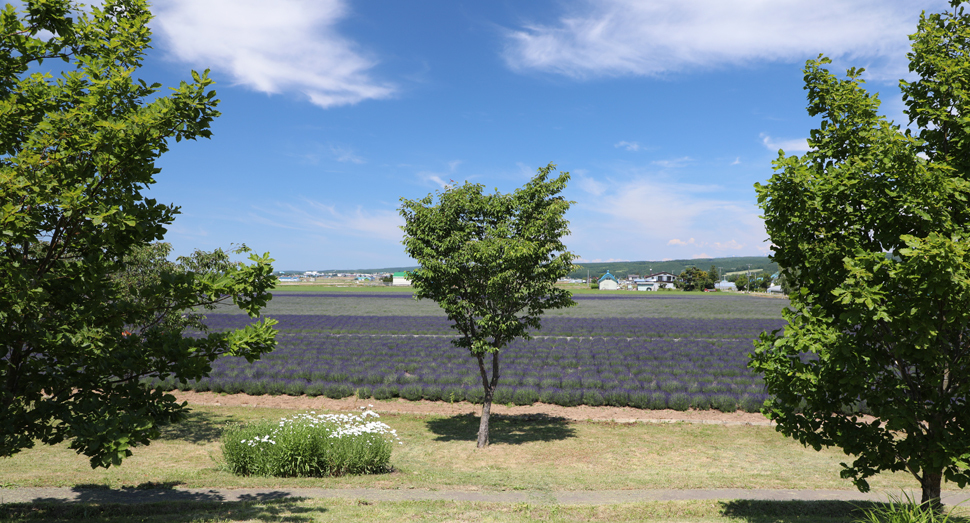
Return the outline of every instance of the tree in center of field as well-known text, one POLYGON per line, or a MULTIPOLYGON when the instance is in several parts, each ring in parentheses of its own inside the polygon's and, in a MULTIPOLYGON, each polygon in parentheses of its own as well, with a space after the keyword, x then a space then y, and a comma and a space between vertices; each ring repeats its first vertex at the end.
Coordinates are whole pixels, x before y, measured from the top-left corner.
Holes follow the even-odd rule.
POLYGON ((900 83, 911 129, 904 130, 878 114, 879 100, 862 89, 861 70, 850 69, 843 80, 826 70, 827 59, 810 60, 804 70, 810 115, 823 117, 820 127, 811 131, 810 150, 802 157, 778 155, 774 175, 766 185, 755 185, 776 261, 783 268, 792 292, 785 333, 763 334, 752 355, 751 368, 763 373, 770 398, 762 412, 778 423, 778 430, 811 447, 838 446, 855 459, 843 465, 842 475, 864 491, 870 489, 866 479, 881 471, 908 471, 920 482, 922 503, 938 506, 943 479, 963 487, 970 481, 970 210, 970 18, 961 2, 953 1, 951 13, 923 15, 911 42, 910 68, 918 80, 900 83), (860 412, 870 412, 874 419, 863 418, 860 412))
POLYGON ((573 254, 567 251, 562 239, 568 232, 568 223, 563 216, 571 204, 559 195, 570 177, 566 171, 551 179, 555 166, 549 164, 524 186, 510 194, 484 193, 484 186, 467 182, 460 186, 448 186, 442 191, 419 200, 402 199, 401 213, 407 223, 403 226, 405 251, 421 265, 409 274, 417 299, 427 298, 436 301, 446 312, 459 336, 452 340, 454 346, 468 350, 477 361, 484 390, 484 401, 477 443, 479 448, 488 446, 490 406, 500 377, 500 351, 516 338, 529 338, 529 329, 540 329, 540 317, 544 310, 575 305, 570 292, 554 285, 572 270, 573 254))

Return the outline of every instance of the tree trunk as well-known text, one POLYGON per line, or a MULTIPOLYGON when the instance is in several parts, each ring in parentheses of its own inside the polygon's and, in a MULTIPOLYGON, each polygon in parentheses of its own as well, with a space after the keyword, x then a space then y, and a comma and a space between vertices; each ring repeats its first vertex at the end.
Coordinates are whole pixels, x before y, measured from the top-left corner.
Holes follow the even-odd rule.
POLYGON ((942 513, 941 492, 942 472, 928 472, 924 470, 921 479, 921 503, 924 508, 929 508, 938 513, 942 513))
POLYGON ((498 352, 492 352, 492 375, 490 379, 486 370, 483 356, 478 354, 477 358, 482 378, 484 390, 483 408, 480 423, 477 442, 477 448, 483 448, 489 446, 489 430, 490 410, 493 396, 499 377, 499 357, 498 352))
POLYGON ((489 446, 489 431, 490 409, 492 401, 492 392, 486 388, 483 404, 483 408, 480 423, 480 427, 478 433, 477 448, 483 448, 489 446))

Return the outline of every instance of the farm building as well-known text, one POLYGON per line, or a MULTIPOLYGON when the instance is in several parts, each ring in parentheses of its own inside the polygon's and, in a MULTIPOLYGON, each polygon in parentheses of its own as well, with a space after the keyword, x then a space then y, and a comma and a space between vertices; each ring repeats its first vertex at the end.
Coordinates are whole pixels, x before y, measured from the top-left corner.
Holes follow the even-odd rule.
POLYGON ((598 285, 600 290, 617 290, 619 287, 619 283, 616 277, 607 271, 598 281, 598 285))
POLYGON ((737 288, 734 282, 728 282, 727 280, 723 280, 715 285, 715 288, 719 290, 728 290, 737 291, 737 288))
POLYGON ((407 277, 406 272, 395 272, 392 276, 392 286, 411 286, 411 281, 407 277))

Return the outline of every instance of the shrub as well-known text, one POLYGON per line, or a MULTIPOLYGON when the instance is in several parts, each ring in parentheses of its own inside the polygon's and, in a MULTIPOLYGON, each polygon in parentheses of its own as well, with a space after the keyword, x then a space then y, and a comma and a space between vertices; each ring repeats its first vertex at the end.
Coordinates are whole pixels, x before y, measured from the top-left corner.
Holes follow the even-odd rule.
POLYGON ((438 401, 442 399, 442 387, 437 385, 429 385, 424 387, 422 392, 422 396, 425 400, 434 401, 438 401))
POLYGON ((284 390, 285 394, 293 396, 298 396, 304 394, 306 387, 305 381, 301 380, 294 380, 290 382, 285 384, 284 390))
POLYGON ((718 394, 713 396, 711 401, 713 408, 727 413, 731 413, 736 411, 738 407, 738 402, 733 396, 726 394, 718 394))
POLYGON ((484 390, 480 387, 470 387, 465 390, 465 400, 475 404, 479 404, 483 403, 484 397, 484 390))
POLYGON ((465 400, 465 393, 464 389, 459 386, 452 385, 445 388, 442 392, 442 400, 452 403, 465 400))
POLYGON ((312 382, 307 384, 304 391, 307 396, 314 397, 319 396, 323 394, 324 387, 322 383, 318 382, 312 382))
POLYGON ((604 395, 605 404, 611 406, 624 407, 628 405, 629 397, 627 391, 614 389, 606 392, 604 395))
POLYGON ((759 412, 764 402, 764 398, 748 394, 742 395, 739 403, 741 410, 750 413, 754 413, 759 412))
POLYGON ((652 409, 650 401, 651 394, 644 392, 634 392, 629 395, 628 402, 629 406, 641 409, 652 409))
POLYGON ((353 395, 354 391, 349 384, 339 383, 332 383, 325 386, 324 393, 328 398, 335 399, 342 399, 353 395))
POLYGON ((531 405, 539 400, 539 394, 536 389, 529 387, 523 387, 518 389, 514 392, 512 402, 516 405, 531 405))
POLYGON ((668 398, 666 394, 662 392, 654 392, 650 394, 650 404, 649 408, 653 410, 663 410, 668 408, 668 398))
POLYGON ((674 410, 681 411, 685 411, 689 409, 691 405, 691 398, 685 393, 678 392, 670 395, 667 401, 667 407, 674 410))
POLYGON ((364 411, 359 416, 350 414, 332 415, 301 414, 275 422, 267 420, 244 426, 230 425, 223 434, 222 447, 227 469, 234 474, 285 477, 316 477, 383 472, 387 470, 393 440, 400 441, 395 432, 387 424, 369 419, 380 417, 372 411, 364 411))
POLYGON ((697 410, 706 410, 710 409, 711 405, 710 398, 709 400, 708 396, 700 393, 690 394, 690 407, 697 410))
POLYGON ((554 404, 555 396, 559 389, 553 388, 543 388, 539 393, 539 397, 538 401, 548 404, 554 404))
POLYGON ((561 406, 570 407, 579 405, 582 397, 579 391, 573 390, 559 390, 554 396, 553 403, 561 406))
POLYGON ((373 395, 374 399, 380 400, 384 400, 391 399, 397 396, 397 389, 391 387, 387 385, 383 385, 374 389, 373 395))
POLYGON ((498 404, 507 404, 512 403, 513 399, 513 388, 509 386, 501 387, 503 386, 497 386, 493 394, 493 403, 498 404))
POLYGON ((603 397, 599 390, 590 389, 583 392, 583 403, 590 406, 602 406, 605 402, 603 397))
POLYGON ((410 401, 416 401, 422 399, 422 387, 419 385, 414 383, 410 383, 401 387, 399 394, 402 398, 404 398, 410 401))
POLYGON ((372 397, 373 393, 371 387, 365 385, 361 385, 356 390, 356 394, 357 398, 362 399, 368 399, 372 397))
POLYGON ((262 395, 266 394, 266 384, 265 380, 254 380, 256 379, 245 382, 243 386, 243 392, 249 395, 262 395))

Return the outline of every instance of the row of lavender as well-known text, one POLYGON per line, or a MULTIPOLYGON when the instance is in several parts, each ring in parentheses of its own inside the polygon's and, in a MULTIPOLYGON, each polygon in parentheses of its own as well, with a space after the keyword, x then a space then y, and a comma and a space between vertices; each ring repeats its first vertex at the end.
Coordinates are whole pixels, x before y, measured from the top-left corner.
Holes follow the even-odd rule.
MULTIPOLYGON (((765 399, 762 380, 746 368, 747 354, 752 350, 751 337, 710 337, 710 320, 657 320, 672 326, 660 337, 627 339, 614 337, 544 338, 516 342, 502 353, 501 379, 494 401, 498 403, 530 404, 537 401, 562 405, 610 405, 654 409, 715 408, 729 413, 739 408, 754 412, 765 399), (697 323, 697 330, 689 331, 689 323, 697 323), (671 334, 675 329, 680 339, 671 334)), ((178 387, 229 393, 315 395, 339 398, 354 395, 364 398, 386 399, 396 397, 442 401, 482 401, 482 387, 477 366, 467 352, 452 347, 447 337, 374 335, 336 335, 324 332, 294 332, 286 328, 278 335, 279 348, 251 365, 241 358, 223 358, 216 361, 209 378, 196 383, 181 384, 155 381, 162 389, 178 387)), ((292 321, 281 326, 297 326, 306 324, 292 321)), ((312 321, 321 317, 304 317, 312 321)))
MULTIPOLYGON (((783 328, 786 321, 779 319, 684 319, 662 318, 598 318, 556 317, 542 318, 542 329, 532 334, 547 336, 587 336, 639 338, 735 338, 751 340, 763 332, 783 328)), ((454 333, 449 320, 445 317, 417 316, 337 316, 315 315, 273 315, 279 323, 277 329, 287 332, 316 332, 336 334, 407 334, 450 335, 454 333)), ((212 314, 208 316, 206 323, 214 331, 243 327, 253 320, 243 315, 212 314)))

